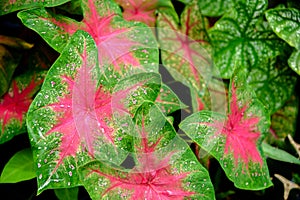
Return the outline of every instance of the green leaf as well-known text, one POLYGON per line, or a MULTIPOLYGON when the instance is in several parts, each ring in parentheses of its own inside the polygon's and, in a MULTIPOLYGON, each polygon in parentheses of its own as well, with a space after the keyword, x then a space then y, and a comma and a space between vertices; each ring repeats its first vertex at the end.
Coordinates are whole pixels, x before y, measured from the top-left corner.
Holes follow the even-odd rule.
POLYGON ((229 12, 234 6, 234 4, 235 0, 202 0, 197 2, 201 10, 201 13, 205 16, 215 17, 223 15, 225 12, 229 12))
POLYGON ((300 160, 295 157, 287 152, 283 150, 276 148, 264 142, 262 144, 263 153, 264 152, 266 156, 279 161, 291 163, 300 165, 300 160))
POLYGON ((171 88, 164 84, 163 83, 159 94, 155 102, 156 102, 156 104, 160 105, 161 108, 163 112, 167 115, 172 113, 175 111, 182 109, 187 108, 187 104, 186 106, 177 96, 172 90, 171 88))
POLYGON ((293 52, 288 60, 288 63, 291 68, 299 75, 300 75, 300 50, 294 50, 294 52, 293 52))
POLYGON ((60 200, 76 200, 78 199, 78 195, 79 189, 78 187, 73 187, 75 188, 66 188, 56 189, 54 190, 56 197, 60 200))
POLYGON ((52 7, 60 5, 66 2, 71 1, 69 0, 1 0, 0 5, 0 15, 2 15, 10 13, 16 11, 24 9, 29 9, 29 8, 45 6, 46 7, 52 7))
POLYGON ((231 77, 236 66, 244 66, 248 68, 264 66, 265 60, 278 56, 281 49, 280 40, 275 36, 271 30, 259 28, 259 24, 261 23, 264 16, 264 12, 267 7, 267 0, 247 0, 246 3, 240 2, 237 3, 231 12, 227 13, 219 20, 215 24, 209 31, 209 35, 214 49, 214 54, 213 56, 215 69, 220 72, 222 78, 229 78, 231 77))
POLYGON ((288 134, 295 135, 296 131, 297 122, 297 118, 299 107, 299 99, 294 95, 292 95, 290 99, 285 103, 283 107, 278 110, 272 115, 271 120, 271 132, 272 133, 267 136, 267 142, 270 144, 275 145, 278 147, 286 147, 284 140, 288 135, 288 134))
POLYGON ((256 97, 252 89, 245 85, 245 77, 238 76, 231 80, 230 101, 230 110, 226 116, 222 114, 210 111, 201 111, 190 116, 180 123, 179 127, 202 148, 216 158, 230 180, 234 182, 234 185, 238 188, 250 190, 258 190, 270 187, 272 183, 270 179, 267 164, 260 146, 262 141, 269 129, 270 122, 268 113, 260 101, 256 97))
POLYGON ((267 11, 266 13, 266 17, 269 23, 274 32, 281 38, 286 41, 289 45, 294 47, 300 50, 300 38, 299 34, 300 28, 300 11, 296 9, 292 8, 286 8, 282 9, 272 9, 267 11))
POLYGON ((15 183, 23 181, 32 179, 36 177, 36 172, 34 166, 33 158, 31 149, 27 148, 20 151, 15 154, 8 162, 5 166, 2 172, 0 179, 0 183, 15 183))
POLYGON ((274 59, 267 60, 260 66, 254 66, 251 68, 244 68, 244 72, 247 77, 247 84, 251 85, 256 93, 258 98, 263 102, 271 114, 275 112, 284 105, 284 104, 291 96, 294 91, 294 89, 297 79, 294 72, 291 70, 286 62, 286 56, 282 55, 274 59))

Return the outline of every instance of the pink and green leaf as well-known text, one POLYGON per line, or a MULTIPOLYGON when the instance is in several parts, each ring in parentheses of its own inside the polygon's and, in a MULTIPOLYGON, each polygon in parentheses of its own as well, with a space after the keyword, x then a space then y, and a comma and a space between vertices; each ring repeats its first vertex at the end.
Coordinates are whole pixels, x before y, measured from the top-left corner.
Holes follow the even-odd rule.
POLYGON ((201 14, 197 5, 198 4, 192 4, 185 7, 180 17, 180 23, 183 26, 179 26, 179 22, 172 12, 172 10, 163 11, 159 13, 158 22, 158 29, 159 41, 162 51, 162 61, 164 65, 172 75, 174 79, 180 81, 193 90, 198 92, 194 92, 192 97, 196 102, 193 106, 193 111, 198 111, 199 108, 203 107, 203 109, 208 107, 207 103, 203 101, 204 97, 203 94, 206 89, 205 82, 208 78, 209 71, 211 71, 211 62, 209 53, 205 48, 210 46, 205 40, 207 39, 206 32, 206 20, 201 14), (201 101, 203 105, 197 104, 201 101))
POLYGON ((144 1, 136 0, 116 0, 116 1, 123 9, 123 16, 125 20, 130 21, 138 21, 146 24, 150 27, 154 27, 155 26, 156 18, 156 12, 159 8, 164 7, 172 7, 172 5, 171 1, 167 0, 148 0, 144 1))
POLYGON ((113 66, 102 66, 101 71, 98 65, 98 49, 92 37, 87 33, 83 31, 78 31, 72 37, 69 43, 49 71, 42 88, 31 105, 27 120, 29 133, 34 149, 34 153, 37 170, 38 183, 40 192, 48 188, 73 187, 80 184, 77 172, 77 166, 85 163, 95 158, 116 165, 120 164, 131 149, 130 146, 131 138, 123 135, 121 124, 117 120, 115 112, 122 109, 131 119, 134 116, 135 106, 130 103, 126 104, 130 99, 135 98, 134 104, 138 105, 147 100, 154 101, 159 91, 161 79, 159 75, 154 73, 146 73, 133 75, 122 79, 120 74, 114 70, 113 66), (133 93, 140 93, 144 91, 148 94, 138 98, 133 96, 133 93), (120 87, 117 87, 117 81, 120 87))
POLYGON ((43 80, 44 72, 35 72, 37 73, 25 74, 21 75, 14 79, 13 80, 11 86, 6 94, 4 94, 0 100, 0 143, 3 143, 11 139, 16 135, 26 132, 26 127, 25 122, 26 114, 36 92, 39 90, 43 80))
POLYGON ((83 30, 89 33, 95 41, 98 48, 99 55, 98 57, 100 65, 112 63, 116 69, 129 66, 137 68, 141 68, 145 71, 158 71, 158 53, 156 41, 150 29, 141 23, 127 22, 121 16, 121 11, 117 4, 112 1, 104 0, 105 1, 84 0, 81 5, 83 12, 83 20, 79 22, 73 19, 60 15, 55 15, 44 9, 34 9, 20 12, 18 15, 19 17, 25 25, 34 30, 44 38, 50 46, 59 52, 61 52, 72 35, 78 30, 83 30))
POLYGON ((225 115, 210 111, 201 111, 190 116, 180 124, 180 128, 199 145, 214 156, 218 160, 225 172, 228 178, 233 181, 236 187, 243 189, 257 190, 269 187, 272 185, 270 178, 266 161, 261 149, 261 143, 266 133, 268 132, 270 124, 269 114, 261 102, 256 97, 254 92, 246 86, 243 86, 242 79, 237 81, 235 77, 231 82, 230 98, 229 103, 229 113, 225 115))
POLYGON ((69 1, 71 0, 2 0, 0 3, 0 15, 2 15, 10 13, 15 11, 37 7, 52 7, 60 5, 69 1))
POLYGON ((184 199, 188 198, 203 199, 214 199, 214 191, 208 173, 204 167, 202 167, 193 154, 191 150, 183 140, 179 138, 171 125, 157 106, 151 103, 144 103, 139 109, 134 120, 138 136, 135 141, 135 148, 132 156, 135 162, 135 166, 131 169, 119 168, 113 168, 101 162, 92 162, 82 167, 81 179, 92 199, 129 199, 133 200, 140 199, 184 199), (95 182, 100 184, 92 186, 89 182, 95 182))

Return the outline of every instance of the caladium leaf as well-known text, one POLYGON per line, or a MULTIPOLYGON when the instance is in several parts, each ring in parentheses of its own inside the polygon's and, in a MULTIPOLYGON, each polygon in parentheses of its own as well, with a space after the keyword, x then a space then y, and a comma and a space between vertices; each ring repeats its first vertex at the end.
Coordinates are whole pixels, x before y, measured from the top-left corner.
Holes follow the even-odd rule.
POLYGON ((290 45, 298 49, 300 49, 300 39, 299 35, 300 25, 300 11, 296 9, 292 8, 282 8, 280 9, 271 9, 266 12, 266 17, 271 27, 276 34, 290 45))
POLYGON ((34 73, 29 73, 21 75, 17 77, 13 80, 10 88, 7 93, 3 95, 3 96, 0 100, 0 132, 1 130, 0 139, 0 143, 3 143, 11 139, 16 135, 26 132, 25 117, 31 103, 36 92, 40 89, 43 79, 45 72, 36 72, 34 73))
POLYGON ((297 79, 294 72, 289 68, 285 60, 284 61, 285 56, 281 56, 276 59, 271 59, 266 61, 263 67, 256 66, 250 69, 244 69, 244 73, 247 74, 247 83, 252 86, 257 94, 257 96, 265 105, 271 114, 275 112, 284 105, 285 102, 289 99, 293 92, 297 79), (284 63, 283 61, 279 59, 283 59, 284 63))
POLYGON ((269 30, 262 30, 258 29, 258 25, 262 22, 264 12, 267 7, 267 0, 247 0, 246 3, 239 1, 231 12, 227 13, 219 20, 215 24, 209 31, 209 35, 214 49, 214 53, 213 58, 215 67, 220 73, 222 78, 229 78, 232 76, 235 66, 259 67, 262 66, 267 59, 272 58, 280 54, 281 50, 280 40, 269 30))
POLYGON ((289 59, 289 66, 296 72, 300 75, 300 60, 299 52, 300 48, 300 38, 298 33, 300 29, 300 11, 296 9, 292 8, 283 8, 279 9, 272 9, 267 11, 266 13, 266 17, 270 25, 273 30, 278 36, 284 40, 291 46, 295 47, 298 50, 295 50, 289 59))
POLYGON ((177 136, 172 126, 158 108, 151 103, 144 103, 137 112, 135 117, 136 130, 140 136, 135 139, 135 153, 132 155, 135 161, 135 165, 132 169, 116 168, 112 168, 103 163, 96 161, 83 166, 81 176, 83 182, 92 199, 183 199, 187 198, 202 199, 214 199, 214 191, 207 172, 205 168, 201 166, 193 154, 191 150, 183 140, 177 136), (89 184, 90 182, 99 183, 95 185, 89 184))
POLYGON ((297 118, 299 107, 299 101, 296 97, 295 95, 292 95, 290 99, 286 101, 284 105, 271 116, 271 126, 270 133, 272 133, 268 135, 266 139, 269 144, 275 144, 279 147, 282 146, 286 149, 286 145, 284 141, 284 140, 288 135, 289 134, 294 135, 296 131, 297 122, 297 118))
POLYGON ((155 101, 157 105, 160 105, 162 111, 167 115, 172 113, 178 110, 182 109, 187 108, 187 104, 186 106, 177 96, 172 90, 172 89, 167 86, 168 85, 163 84, 161 87, 160 92, 156 100, 155 101))
POLYGON ((47 41, 50 46, 59 52, 61 52, 69 39, 77 30, 83 30, 89 33, 93 38, 97 45, 99 53, 98 57, 100 65, 113 63, 116 69, 120 69, 120 66, 129 65, 141 68, 141 66, 148 65, 142 69, 148 71, 158 71, 158 52, 155 39, 150 29, 141 23, 126 22, 121 16, 121 11, 118 5, 112 1, 104 0, 105 1, 83 0, 81 5, 83 12, 83 20, 79 22, 73 19, 60 15, 53 16, 51 12, 41 8, 24 11, 17 14, 24 24, 30 28, 36 31, 47 41))
POLYGON ((212 154, 218 160, 225 172, 228 178, 233 181, 236 187, 244 189, 255 190, 266 188, 272 185, 269 175, 268 168, 260 146, 265 133, 267 133, 270 125, 269 116, 263 104, 255 98, 255 93, 243 83, 241 79, 234 78, 231 82, 230 99, 230 109, 227 115, 220 114, 215 112, 207 111, 201 111, 190 116, 183 121, 179 126, 183 131, 205 150, 212 154))
MULTIPOLYGON (((163 11, 159 13, 158 22, 158 27, 159 41, 161 49, 162 61, 164 65, 175 79, 181 82, 196 92, 192 93, 196 103, 192 106, 194 111, 208 106, 203 100, 206 88, 206 81, 210 81, 211 74, 208 72, 211 71, 211 62, 209 54, 201 43, 205 43, 206 36, 205 25, 205 20, 202 16, 196 3, 186 6, 181 15, 180 20, 181 27, 179 23, 170 10, 163 11)), ((205 46, 208 46, 207 42, 205 46)))
MULTIPOLYGON (((48 188, 72 187, 80 185, 77 172, 77 167, 94 158, 112 163, 116 165, 120 164, 126 156, 130 140, 126 138, 120 141, 119 140, 122 128, 118 127, 119 123, 114 123, 114 111, 121 110, 132 115, 134 111, 134 106, 131 106, 132 112, 123 104, 130 96, 133 91, 140 90, 145 90, 149 95, 144 95, 143 100, 148 99, 155 99, 160 87, 160 79, 159 75, 152 73, 148 73, 133 75, 133 77, 122 80, 114 74, 113 67, 103 66, 101 75, 98 65, 98 54, 97 47, 92 37, 87 33, 83 31, 78 31, 72 37, 69 43, 49 71, 42 88, 32 103, 28 115, 27 123, 37 167, 38 183, 40 192, 48 188), (147 80, 152 80, 155 79, 157 89, 151 87, 147 87, 147 80), (116 88, 113 93, 115 82, 119 82, 122 88, 116 88), (155 95, 149 91, 157 91, 155 95), (118 99, 117 104, 115 99, 118 99)), ((135 100, 137 104, 141 102, 135 100)))
POLYGON ((172 5, 171 1, 167 0, 149 0, 145 1, 135 0, 116 0, 116 1, 123 9, 123 18, 129 21, 139 21, 144 23, 151 27, 155 27, 156 17, 156 10, 161 7, 172 7, 172 5))
POLYGON ((202 1, 198 1, 199 6, 201 10, 201 13, 205 16, 215 17, 220 16, 227 12, 229 12, 234 6, 234 2, 236 1, 230 0, 200 0, 202 1))
POLYGON ((300 75, 300 50, 295 50, 291 55, 289 59, 288 58, 288 63, 291 68, 299 75, 300 75))
POLYGON ((50 7, 60 5, 66 2, 71 1, 69 0, 24 0, 2 0, 0 3, 0 15, 8 14, 8 13, 24 9, 26 9, 41 6, 45 6, 50 7))

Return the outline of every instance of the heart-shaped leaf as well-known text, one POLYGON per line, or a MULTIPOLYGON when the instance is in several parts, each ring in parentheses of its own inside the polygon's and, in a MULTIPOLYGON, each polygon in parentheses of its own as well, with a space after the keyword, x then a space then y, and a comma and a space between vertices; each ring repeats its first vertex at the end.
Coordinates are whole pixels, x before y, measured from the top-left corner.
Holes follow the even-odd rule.
POLYGON ((121 163, 126 156, 130 140, 125 138, 119 142, 122 128, 119 122, 114 122, 114 112, 121 110, 130 116, 134 115, 135 105, 137 106, 147 99, 155 100, 159 91, 161 81, 158 74, 150 73, 137 74, 125 79, 121 80, 120 75, 112 66, 102 66, 100 71, 98 64, 98 54, 97 47, 92 37, 87 33, 83 31, 78 31, 72 37, 69 43, 49 71, 45 80, 43 87, 34 100, 31 105, 27 121, 29 133, 32 143, 37 168, 39 192, 49 188, 74 187, 80 184, 77 172, 77 167, 94 158, 107 161, 117 165, 121 163), (132 97, 132 93, 141 90, 145 91, 148 95, 144 95, 142 99, 135 97, 135 102, 126 103, 132 97), (119 86, 116 86, 116 82, 119 82, 119 86))
POLYGON ((163 113, 152 103, 145 103, 138 109, 135 119, 136 130, 139 136, 135 140, 135 149, 132 155, 136 165, 132 169, 118 168, 112 168, 101 162, 92 162, 82 167, 82 179, 85 187, 89 193, 92 199, 182 199, 186 198, 205 199, 214 199, 214 191, 207 172, 205 168, 201 166, 186 143, 180 138, 176 134, 172 126, 165 117, 163 113), (98 183, 98 185, 91 185, 90 182, 98 183))
POLYGON ((231 12, 227 13, 219 20, 215 24, 209 31, 209 35, 214 49, 214 53, 213 57, 215 66, 220 72, 222 78, 229 78, 232 76, 235 66, 244 66, 249 68, 262 66, 267 59, 272 58, 280 54, 281 49, 280 40, 269 30, 260 30, 258 27, 262 20, 264 12, 267 7, 267 0, 247 0, 246 3, 239 1, 231 12))
POLYGON ((300 11, 296 9, 292 8, 282 8, 280 9, 271 9, 266 12, 266 17, 271 27, 276 34, 290 45, 298 49, 300 49, 300 39, 299 35, 300 27, 300 11))
POLYGON ((193 111, 197 111, 208 107, 208 102, 204 100, 208 94, 207 90, 208 86, 211 82, 211 63, 210 56, 207 49, 205 47, 209 48, 208 43, 204 41, 207 39, 206 34, 206 20, 202 17, 197 4, 192 4, 185 7, 180 17, 180 24, 172 11, 173 10, 164 10, 159 13, 158 22, 158 30, 160 47, 161 49, 162 61, 164 65, 175 79, 181 82, 190 88, 193 102, 193 111))
POLYGON ((266 188, 272 185, 269 175, 267 164, 260 147, 264 134, 268 132, 270 123, 268 114, 261 102, 257 100, 253 91, 244 84, 245 79, 235 78, 231 82, 230 104, 229 113, 225 115, 209 111, 201 111, 192 115, 187 118, 180 124, 180 128, 199 145, 205 150, 212 154, 219 162, 224 170, 228 178, 233 181, 236 187, 251 190, 257 190, 266 188))
POLYGON ((95 41, 98 48, 99 55, 98 57, 100 66, 112 63, 117 70, 124 66, 128 68, 128 65, 140 68, 145 71, 158 71, 158 51, 156 41, 153 34, 150 29, 141 23, 125 21, 120 15, 122 14, 120 8, 115 2, 107 0, 100 1, 90 0, 83 0, 81 6, 83 10, 83 20, 79 22, 73 19, 60 15, 53 16, 53 13, 42 8, 38 8, 20 12, 18 16, 26 26, 38 32, 38 34, 45 39, 50 46, 59 52, 61 52, 72 35, 78 30, 83 30, 89 33, 95 41))
POLYGON ((9 90, 0 100, 0 143, 3 143, 11 139, 16 135, 26 132, 25 117, 31 103, 34 95, 39 90, 42 83, 45 72, 41 71, 42 72, 28 73, 24 74, 17 77, 12 81, 12 84, 9 90))

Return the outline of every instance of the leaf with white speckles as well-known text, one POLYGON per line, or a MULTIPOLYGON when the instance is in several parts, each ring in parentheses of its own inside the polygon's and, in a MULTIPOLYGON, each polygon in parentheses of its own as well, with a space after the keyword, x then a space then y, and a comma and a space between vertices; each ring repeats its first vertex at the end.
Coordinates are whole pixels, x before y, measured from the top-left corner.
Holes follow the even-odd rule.
POLYGON ((158 19, 158 36, 161 50, 162 60, 163 63, 175 80, 179 81, 187 86, 195 92, 192 93, 194 102, 193 105, 193 110, 197 111, 208 107, 208 103, 204 101, 207 88, 207 85, 211 78, 211 61, 209 51, 205 48, 209 49, 209 45, 205 40, 207 39, 206 32, 206 19, 201 14, 197 5, 198 4, 192 4, 185 7, 180 17, 180 27, 178 19, 174 15, 172 10, 160 11, 158 19))
POLYGON ((120 8, 115 2, 107 0, 100 1, 90 0, 83 0, 81 4, 83 12, 83 20, 79 22, 75 20, 62 15, 56 15, 43 8, 37 8, 20 12, 18 13, 18 17, 22 20, 23 24, 34 30, 53 48, 59 52, 61 52, 66 45, 71 36, 78 30, 83 30, 89 33, 95 41, 99 52, 98 58, 101 66, 105 64, 113 64, 116 69, 132 67, 141 71, 158 71, 158 51, 155 38, 151 30, 145 25, 141 23, 125 21, 121 16, 122 14, 120 8))
POLYGON ((151 103, 146 102, 138 110, 134 121, 138 137, 134 141, 134 152, 132 155, 135 163, 135 167, 129 169, 121 168, 112 168, 104 163, 98 162, 92 162, 82 167, 81 179, 92 199, 129 199, 133 200, 138 199, 175 199, 182 200, 186 198, 191 198, 207 200, 215 199, 214 194, 214 190, 207 171, 197 160, 188 146, 182 139, 177 136, 175 131, 158 107, 151 103), (94 185, 90 182, 99 183, 94 185))
POLYGON ((280 54, 281 50, 280 41, 272 31, 267 29, 262 30, 258 27, 261 24, 264 12, 267 7, 267 0, 247 0, 246 3, 238 2, 231 12, 227 13, 219 20, 215 24, 209 31, 209 35, 211 39, 211 42, 214 48, 214 53, 213 57, 215 66, 220 72, 222 78, 231 78, 236 65, 237 66, 242 66, 250 68, 253 67, 259 67, 266 62, 265 60, 275 57, 280 54))
POLYGON ((298 49, 300 49, 300 38, 299 34, 300 30, 300 11, 296 9, 292 8, 283 8, 279 9, 272 9, 267 11, 266 13, 266 17, 271 27, 276 34, 290 45, 298 49))
POLYGON ((201 111, 190 116, 183 121, 179 126, 182 130, 198 144, 216 158, 224 170, 228 178, 233 181, 236 187, 243 189, 254 190, 258 190, 270 187, 272 184, 269 174, 267 164, 261 149, 261 143, 266 133, 268 132, 270 124, 269 114, 261 102, 257 99, 253 90, 244 85, 245 79, 244 75, 240 74, 231 79, 230 102, 229 111, 227 115, 220 114, 215 112, 207 111, 201 111))
POLYGON ((125 113, 130 117, 123 120, 131 120, 138 106, 144 101, 154 101, 159 91, 161 81, 159 75, 154 73, 144 73, 134 74, 123 79, 119 73, 111 66, 107 65, 101 67, 101 71, 98 65, 98 49, 92 37, 87 33, 83 31, 79 31, 74 34, 66 47, 49 71, 42 88, 32 103, 28 115, 27 121, 29 133, 37 166, 39 192, 49 188, 74 187, 80 184, 77 173, 77 166, 95 158, 111 164, 118 165, 123 161, 128 153, 131 149, 130 144, 132 138, 124 136, 122 126, 122 120, 118 120, 117 116, 125 113), (144 90, 148 95, 136 97, 134 94, 142 93, 144 90), (134 102, 132 103, 132 96, 134 96, 134 102))
POLYGON ((1 0, 0 5, 0 15, 8 14, 9 13, 20 10, 25 9, 27 9, 40 6, 51 7, 57 6, 67 2, 71 0, 1 0))
POLYGON ((220 16, 227 12, 229 12, 234 6, 234 2, 236 1, 230 0, 202 0, 197 2, 200 8, 203 15, 206 16, 215 17, 220 16))
POLYGON ((26 127, 25 122, 26 114, 33 99, 33 97, 40 88, 43 81, 45 75, 45 71, 39 71, 41 72, 27 73, 19 76, 13 79, 11 86, 8 92, 4 94, 0 101, 0 144, 5 142, 11 139, 16 135, 26 132, 26 127))
POLYGON ((288 58, 288 63, 291 68, 299 75, 300 75, 300 50, 295 50, 291 55, 289 59, 288 58))

